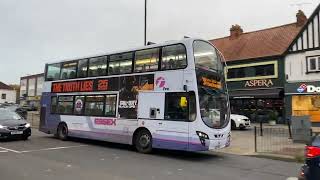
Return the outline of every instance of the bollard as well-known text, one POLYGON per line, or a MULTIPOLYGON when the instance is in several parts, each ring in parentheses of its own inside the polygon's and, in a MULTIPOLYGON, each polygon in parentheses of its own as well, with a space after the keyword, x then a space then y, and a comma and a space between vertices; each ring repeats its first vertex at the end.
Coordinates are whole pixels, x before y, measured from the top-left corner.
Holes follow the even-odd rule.
POLYGON ((254 147, 256 153, 257 151, 257 128, 255 125, 254 130, 254 147))
POLYGON ((287 121, 288 128, 289 132, 289 139, 292 139, 292 136, 291 125, 289 121, 287 121))
POLYGON ((260 121, 260 136, 263 136, 263 132, 262 121, 260 121))

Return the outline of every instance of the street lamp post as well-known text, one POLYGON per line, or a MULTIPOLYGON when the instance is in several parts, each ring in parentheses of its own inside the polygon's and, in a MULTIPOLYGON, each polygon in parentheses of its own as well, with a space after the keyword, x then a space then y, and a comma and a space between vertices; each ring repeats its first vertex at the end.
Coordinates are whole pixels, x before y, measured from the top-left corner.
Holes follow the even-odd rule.
POLYGON ((147 36, 146 38, 147 34, 147 0, 145 0, 145 7, 144 22, 144 44, 146 47, 147 43, 147 38, 146 40, 147 36))

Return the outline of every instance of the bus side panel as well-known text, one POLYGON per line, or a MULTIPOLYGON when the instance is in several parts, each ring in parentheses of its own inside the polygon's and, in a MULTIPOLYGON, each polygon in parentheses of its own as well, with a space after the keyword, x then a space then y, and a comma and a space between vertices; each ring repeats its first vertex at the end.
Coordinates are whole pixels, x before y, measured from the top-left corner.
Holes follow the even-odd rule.
POLYGON ((51 114, 50 110, 51 104, 51 96, 55 95, 55 94, 44 92, 43 94, 42 92, 41 102, 41 106, 40 125, 39 130, 46 133, 56 133, 57 127, 61 120, 60 116, 55 114, 51 114))
POLYGON ((114 118, 102 117, 77 116, 66 115, 62 115, 61 120, 67 124, 69 136, 89 139, 100 140, 111 142, 121 143, 126 144, 131 144, 132 140, 133 129, 136 129, 137 125, 137 120, 127 120, 114 118))

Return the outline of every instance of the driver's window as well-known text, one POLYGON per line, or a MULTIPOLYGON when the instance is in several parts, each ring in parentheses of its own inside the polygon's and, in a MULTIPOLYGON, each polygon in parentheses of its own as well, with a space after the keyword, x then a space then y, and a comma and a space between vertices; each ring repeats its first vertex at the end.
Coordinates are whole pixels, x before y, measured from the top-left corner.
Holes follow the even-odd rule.
POLYGON ((165 120, 180 121, 194 121, 196 117, 196 112, 195 110, 196 106, 194 92, 190 93, 191 94, 187 93, 182 92, 184 93, 166 93, 165 102, 165 120))
POLYGON ((186 121, 188 118, 188 98, 186 93, 166 93, 165 102, 165 118, 166 120, 181 121, 186 121))

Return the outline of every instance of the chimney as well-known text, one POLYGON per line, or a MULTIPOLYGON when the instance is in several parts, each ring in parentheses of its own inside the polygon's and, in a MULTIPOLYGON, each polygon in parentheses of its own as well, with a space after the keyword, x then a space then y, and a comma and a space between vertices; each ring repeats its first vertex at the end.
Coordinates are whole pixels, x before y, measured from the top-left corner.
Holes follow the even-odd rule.
POLYGON ((298 27, 303 26, 307 21, 308 20, 306 16, 302 10, 299 10, 297 14, 296 13, 297 22, 296 22, 298 27))
POLYGON ((235 39, 239 37, 243 32, 243 30, 240 25, 236 24, 237 25, 232 25, 232 27, 230 29, 230 39, 235 39))

